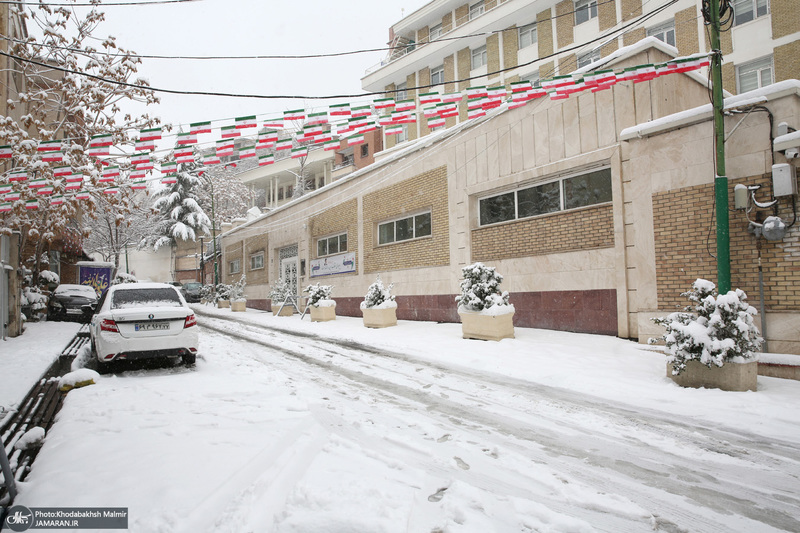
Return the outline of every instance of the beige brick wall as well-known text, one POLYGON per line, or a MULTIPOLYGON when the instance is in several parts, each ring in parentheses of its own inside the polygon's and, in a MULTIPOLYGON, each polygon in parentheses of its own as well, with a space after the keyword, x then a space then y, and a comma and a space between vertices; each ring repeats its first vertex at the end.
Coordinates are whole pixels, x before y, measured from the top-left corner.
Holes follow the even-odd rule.
POLYGON ((449 264, 449 223, 447 166, 442 166, 437 168, 363 196, 363 241, 364 272, 368 273, 422 267, 443 266, 449 264), (432 227, 432 237, 423 238, 381 246, 377 245, 377 225, 382 222, 428 209, 431 211, 432 227))
POLYGON ((225 246, 223 257, 224 259, 224 263, 220 265, 221 273, 220 277, 221 283, 228 284, 232 284, 237 282, 246 270, 245 260, 243 254, 244 244, 242 240, 225 246), (230 273, 230 262, 236 259, 240 259, 240 272, 235 274, 230 273))
MULTIPOLYGON (((417 82, 419 86, 430 85, 431 80, 429 67, 425 67, 417 73, 417 82)), ((424 136, 430 134, 430 129, 427 125, 427 119, 420 113, 418 118, 419 122, 419 132, 420 136, 424 136)), ((420 89, 419 93, 429 92, 433 89, 420 89)))
POLYGON ((476 229, 472 230, 472 261, 487 261, 543 255, 580 250, 614 247, 613 210, 611 205, 602 205, 565 213, 559 213, 476 229), (576 239, 575 235, 580 235, 581 239, 576 239))
POLYGON ((248 285, 265 284, 269 284, 269 240, 267 234, 261 234, 245 240, 245 250, 244 261, 242 270, 246 273, 246 280, 248 285), (250 261, 250 256, 260 252, 264 252, 264 267, 260 269, 251 270, 250 261))
MULTIPOLYGON (((457 84, 452 81, 456 79, 456 66, 455 55, 448 55, 443 60, 444 74, 446 83, 445 84, 445 92, 453 92, 458 91, 457 84)), ((457 117, 448 117, 446 120, 446 127, 448 128, 457 124, 457 117)))
POLYGON ((791 79, 800 79, 800 40, 795 40, 785 45, 776 47, 774 51, 773 59, 775 71, 775 81, 781 81, 791 79))
MULTIPOLYGON (((688 290, 695 279, 702 278, 715 281, 717 277, 716 262, 706 250, 706 239, 712 254, 716 251, 716 234, 708 231, 714 200, 713 184, 671 190, 652 195, 658 308, 664 310, 679 309, 689 304, 680 294, 688 290)), ((800 252, 797 245, 800 241, 800 227, 787 232, 787 238, 779 242, 762 241, 762 260, 765 291, 766 311, 800 311, 800 252)), ((748 295, 751 305, 757 306, 759 301, 756 240, 747 231, 747 225, 737 213, 731 215, 730 233, 731 287, 743 289, 748 295)), ((740 180, 731 180, 729 204, 733 205, 733 190, 737 183, 769 187, 770 179, 769 174, 740 180)), ((785 220, 792 219, 791 207, 782 202, 779 216, 785 220)))
POLYGON ((643 28, 633 28, 623 35, 623 46, 628 46, 633 44, 637 42, 646 37, 646 30, 643 28))
POLYGON ((615 26, 617 22, 616 5, 616 0, 609 1, 605 0, 605 1, 598 2, 598 11, 599 27, 600 31, 604 31, 615 26))
MULTIPOLYGON (((359 245, 358 234, 358 207, 356 199, 352 199, 329 209, 309 219, 309 230, 311 238, 310 247, 310 258, 318 258, 317 251, 317 239, 343 233, 347 233, 348 252, 355 253, 357 262, 359 245)), ((358 267, 356 263, 356 272, 337 275, 338 276, 357 276, 358 267)))
POLYGON ((577 57, 575 53, 571 53, 566 55, 565 55, 558 58, 558 68, 557 75, 564 75, 568 74, 573 71, 577 68, 577 57))
MULTIPOLYGON (((723 56, 733 53, 732 35, 730 31, 725 32, 721 32, 720 37, 720 43, 723 56)), ((706 50, 711 50, 710 39, 708 32, 704 32, 706 50)))
MULTIPOLYGON (((493 33, 487 37, 486 41, 487 51, 487 73, 490 73, 499 71, 501 67, 500 58, 500 33, 493 33)), ((497 81, 498 75, 489 76, 489 85, 493 84, 497 81)))
POLYGON ((417 31, 417 43, 422 44, 428 43, 429 39, 429 27, 425 26, 417 31))
POLYGON ((617 40, 614 40, 610 42, 601 47, 601 57, 605 57, 618 50, 619 44, 617 40))
POLYGON ((736 87, 735 68, 734 64, 730 63, 723 63, 722 68, 722 74, 723 88, 733 94, 736 94, 736 87))
MULTIPOLYGON (((465 79, 469 77, 471 66, 471 53, 469 48, 465 48, 457 51, 457 73, 458 79, 465 79)), ((467 103, 462 100, 459 105, 459 117, 461 121, 467 120, 467 103)), ((470 81, 464 81, 459 83, 458 91, 463 91, 470 86, 470 81)))
MULTIPOLYGON (((417 83, 416 78, 416 72, 408 75, 406 80, 407 92, 407 99, 415 99, 417 95, 417 91, 412 87, 416 87, 417 83)), ((408 139, 413 140, 418 138, 416 124, 408 124, 408 139)), ((420 119, 418 116, 418 122, 420 119)))
POLYGON ((518 26, 514 25, 503 31, 502 36, 503 62, 503 67, 504 69, 516 67, 518 64, 519 38, 518 26))
POLYGON ((544 63, 540 64, 538 71, 540 79, 545 79, 553 77, 555 74, 555 61, 549 61, 544 63))
POLYGON ((559 49, 574 43, 574 14, 573 14, 575 3, 571 0, 564 0, 556 4, 556 17, 557 43, 559 49))
POLYGON ((442 34, 447 33, 453 29, 453 16, 452 12, 445 14, 442 18, 442 23, 441 21, 442 29, 442 34))
POLYGON ((697 21, 698 12, 696 6, 692 6, 676 13, 674 18, 675 22, 675 29, 676 45, 681 55, 687 55, 699 52, 699 41, 697 21))
POLYGON ((488 11, 492 9, 498 5, 498 1, 496 0, 486 0, 485 3, 485 10, 488 11))
MULTIPOLYGON (((393 92, 396 88, 396 84, 390 84, 385 87, 386 92, 385 96, 387 97, 396 98, 397 94, 393 92)), ((396 144, 395 134, 394 135, 386 136, 385 141, 385 145, 386 149, 393 148, 396 144)))
POLYGON ((455 13, 455 26, 458 27, 464 24, 469 21, 469 4, 466 4, 456 8, 455 13))
POLYGON ((623 21, 627 21, 642 15, 642 0, 621 0, 621 12, 623 21))
POLYGON ((554 43, 551 16, 552 18, 552 10, 548 9, 537 14, 537 33, 538 53, 539 57, 544 57, 550 55, 554 52, 554 43))
POLYGON ((800 14, 798 14, 798 7, 797 0, 771 0, 770 5, 772 29, 772 36, 774 40, 800 31, 800 14))

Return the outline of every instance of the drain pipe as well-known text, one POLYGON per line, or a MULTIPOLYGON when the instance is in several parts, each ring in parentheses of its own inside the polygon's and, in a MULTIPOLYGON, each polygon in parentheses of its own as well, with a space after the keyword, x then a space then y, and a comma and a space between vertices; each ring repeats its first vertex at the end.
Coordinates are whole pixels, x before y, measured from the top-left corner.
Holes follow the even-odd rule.
POLYGON ((757 236, 758 270, 758 278, 760 297, 761 330, 763 339, 762 352, 768 352, 767 331, 767 323, 765 309, 765 301, 763 277, 762 258, 762 238, 757 236))

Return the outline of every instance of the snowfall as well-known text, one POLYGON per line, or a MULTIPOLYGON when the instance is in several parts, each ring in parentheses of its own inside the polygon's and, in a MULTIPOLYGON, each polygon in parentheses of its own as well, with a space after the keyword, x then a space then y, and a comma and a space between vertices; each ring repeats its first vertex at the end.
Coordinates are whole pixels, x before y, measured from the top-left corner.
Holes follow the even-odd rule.
MULTIPOLYGON (((98 377, 96 384, 71 390, 14 504, 30 507, 128 507, 130 532, 300 532, 304 533, 457 532, 800 532, 800 382, 758 376, 758 393, 679 388, 666 375, 665 356, 656 348, 612 337, 516 327, 516 338, 493 342, 461 339, 460 324, 400 321, 396 328, 365 329, 360 318, 338 317, 335 321, 319 323, 252 310, 241 313, 194 304, 199 319, 200 353, 196 366, 131 369, 98 377)), ((78 329, 76 324, 29 323, 24 336, 0 342, 0 404, 11 410, 78 329)))

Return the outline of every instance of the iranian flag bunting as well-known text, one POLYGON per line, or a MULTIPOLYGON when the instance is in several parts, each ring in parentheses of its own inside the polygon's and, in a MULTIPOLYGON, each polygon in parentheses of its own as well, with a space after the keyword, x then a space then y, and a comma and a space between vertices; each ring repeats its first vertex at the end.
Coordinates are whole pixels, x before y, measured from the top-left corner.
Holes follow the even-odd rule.
POLYGON ((135 165, 135 169, 138 170, 151 170, 154 168, 154 164, 152 160, 150 159, 149 158, 147 162, 146 162, 135 165))
POLYGON ((322 133, 318 135, 313 138, 313 142, 316 144, 324 143, 328 141, 332 140, 333 136, 331 132, 327 131, 322 133))
POLYGON ((467 117, 469 119, 473 119, 482 117, 486 115, 486 111, 481 107, 476 107, 478 108, 470 109, 468 110, 467 117))
POLYGON ((177 183, 177 175, 173 174, 172 174, 162 178, 161 183, 166 185, 173 184, 177 183))
POLYGON ((239 117, 235 118, 235 126, 237 129, 241 129, 255 127, 257 126, 256 115, 248 116, 239 117))
POLYGON ((58 151, 56 152, 49 152, 45 153, 42 157, 42 161, 47 162, 63 162, 64 153, 58 151))
POLYGON ((212 133, 211 123, 209 120, 204 122, 190 123, 190 132, 195 135, 206 133, 212 133))
POLYGON ((91 147, 86 151, 87 155, 95 157, 104 156, 110 155, 110 151, 108 146, 98 146, 96 147, 91 147))
POLYGON ((292 141, 291 137, 286 139, 280 140, 276 143, 275 149, 278 150, 284 150, 291 149, 292 147, 292 141))
POLYGON ((376 109, 389 109, 395 107, 395 102, 394 98, 379 98, 374 101, 374 105, 376 109))
POLYGON ((38 209, 39 205, 38 200, 34 199, 33 200, 29 200, 25 202, 25 208, 28 209, 38 209))
POLYGON ((136 165, 145 163, 149 163, 151 160, 150 154, 146 152, 139 153, 134 153, 131 157, 131 164, 136 165))
POLYGON ((187 133, 177 133, 177 146, 184 146, 188 145, 197 144, 198 141, 196 133, 189 132, 187 133))
POLYGON ((260 134, 259 135, 259 140, 263 140, 265 142, 273 142, 273 143, 278 141, 278 132, 276 131, 267 131, 260 134))
POLYGON ((146 189, 146 180, 142 179, 134 181, 130 184, 131 189, 134 190, 142 190, 146 189))
POLYGON ((360 106, 352 107, 350 116, 354 118, 361 117, 367 117, 372 114, 372 110, 370 105, 360 106))
POLYGON ((190 163, 194 162, 194 156, 193 151, 190 147, 190 149, 180 150, 176 150, 175 153, 176 163, 190 163))
POLYGON ((416 114, 411 112, 396 112, 392 114, 392 120, 397 124, 403 124, 412 123, 416 122, 416 114))
POLYGON ((423 108, 423 115, 424 117, 429 119, 438 115, 439 113, 438 107, 434 105, 434 106, 423 108))
POLYGON ((113 138, 112 134, 99 134, 91 137, 89 147, 105 147, 113 145, 113 138))
POLYGON ((116 194, 120 193, 120 191, 119 187, 108 187, 110 188, 103 189, 103 193, 106 194, 116 194))
POLYGON ((442 117, 435 117, 428 120, 428 127, 430 128, 434 128, 444 126, 446 122, 446 119, 442 117))
POLYGON ((351 132, 354 128, 353 126, 348 123, 343 123, 345 124, 340 124, 336 126, 336 130, 339 135, 351 132))
POLYGON ((62 148, 62 142, 59 138, 59 140, 54 140, 40 141, 36 151, 43 152, 60 151, 62 148))
POLYGON ((50 205, 62 205, 64 202, 64 196, 62 195, 56 195, 58 196, 53 196, 50 201, 50 205))
POLYGON ((47 196, 52 195, 54 191, 54 187, 52 186, 41 187, 37 192, 37 195, 43 196, 47 196))
POLYGON ((239 151, 238 155, 240 159, 250 158, 256 156, 256 151, 255 147, 243 147, 245 148, 240 148, 239 151))
POLYGON ((15 201, 20 199, 20 193, 16 191, 15 191, 10 192, 5 194, 3 199, 6 201, 15 201))
POLYGON ((120 176, 120 166, 110 166, 102 170, 102 174, 103 178, 114 178, 120 176))
POLYGON ((441 102, 441 98, 439 92, 430 92, 426 93, 419 94, 419 100, 421 105, 426 105, 433 104, 441 102))
POLYGON ((0 212, 7 212, 12 210, 12 204, 9 202, 5 202, 0 204, 0 212))
POLYGON ((305 119, 305 109, 298 109, 296 110, 284 111, 284 121, 301 121, 305 119))
POLYGON ((216 142, 216 156, 220 157, 233 155, 234 141, 230 140, 221 140, 216 142))
POLYGON ((336 116, 349 117, 351 114, 350 107, 350 103, 345 103, 341 104, 334 104, 329 107, 331 117, 332 116, 336 116))
POLYGON ((410 99, 397 102, 395 106, 395 112, 412 111, 416 109, 416 104, 413 99, 410 99))
POLYGON ((154 141, 150 140, 139 140, 135 142, 134 147, 136 151, 151 151, 155 150, 155 145, 154 141))
POLYGON ((145 169, 135 169, 130 172, 129 177, 131 179, 145 179, 147 174, 145 169))
POLYGON ((65 186, 65 190, 68 191, 72 191, 79 190, 81 187, 82 183, 78 182, 75 182, 71 183, 67 183, 65 186))
POLYGON ((0 146, 0 159, 11 159, 13 154, 12 147, 8 145, 3 145, 5 146, 0 146))
POLYGON ((140 130, 139 139, 141 141, 151 141, 158 140, 162 138, 162 127, 153 128, 140 130))
POLYGON ((40 179, 36 179, 32 180, 28 183, 28 187, 31 188, 38 188, 43 187, 47 185, 47 180, 46 178, 42 178, 40 179))
POLYGON ((512 93, 525 92, 533 89, 532 83, 529 81, 521 81, 519 82, 514 82, 510 84, 511 89, 512 93))
POLYGON ((68 166, 60 166, 53 169, 53 173, 54 177, 61 177, 70 175, 72 172, 71 168, 68 166))
POLYGON ((359 133, 365 133, 377 130, 377 124, 373 121, 369 121, 364 125, 359 127, 358 130, 359 133))
POLYGON ((381 126, 390 126, 394 124, 394 120, 392 119, 391 115, 386 115, 388 116, 383 116, 378 118, 378 124, 381 126))
POLYGON ((393 126, 388 127, 385 129, 385 133, 388 137, 388 135, 395 135, 402 134, 403 130, 403 129, 402 125, 395 125, 393 126))
POLYGON ((239 131, 235 125, 231 126, 225 126, 221 127, 221 138, 226 139, 240 137, 241 135, 241 131, 239 131))
POLYGON ((28 179, 28 175, 27 171, 14 171, 8 174, 8 181, 13 182, 17 181, 18 182, 26 181, 28 179))
POLYGON ((84 178, 83 174, 79 173, 71 173, 65 176, 65 181, 69 183, 74 182, 82 182, 84 178))
POLYGON ((442 102, 449 103, 460 102, 463 98, 461 92, 455 92, 451 93, 445 93, 442 97, 442 102))
POLYGON ((167 162, 161 164, 161 173, 164 174, 168 174, 175 173, 177 170, 177 162, 167 162))
POLYGON ((338 140, 329 140, 331 141, 326 141, 323 146, 323 150, 325 151, 329 151, 338 149, 342 143, 338 140))
POLYGON ((323 129, 321 125, 315 126, 307 126, 303 128, 302 135, 302 139, 309 139, 318 135, 322 133, 323 129))
POLYGON ((284 127, 283 119, 278 118, 274 119, 269 119, 264 122, 263 125, 264 128, 281 129, 284 127))
POLYGON ((207 166, 221 163, 221 158, 217 155, 210 155, 203 158, 203 164, 207 166))
POLYGON ((269 154, 267 155, 259 156, 258 159, 258 166, 264 166, 272 164, 275 162, 275 158, 273 154, 269 154))
POLYGON ((453 103, 439 103, 436 108, 439 116, 445 118, 458 116, 459 113, 457 104, 453 103))
POLYGON ((307 126, 319 125, 323 125, 328 123, 328 116, 327 112, 323 111, 321 112, 313 113, 309 113, 306 122, 307 126))
POLYGON ((80 192, 76 193, 75 197, 80 200, 85 200, 90 198, 91 196, 89 192, 87 191, 78 191, 80 192))
POLYGON ((98 182, 101 183, 111 183, 115 181, 116 180, 112 177, 106 177, 102 176, 98 178, 98 182))
POLYGON ((300 148, 295 148, 291 150, 291 158, 299 158, 304 157, 308 155, 308 148, 306 147, 298 147, 300 148))
POLYGON ((466 91, 468 100, 469 99, 481 98, 487 96, 487 90, 485 86, 478 86, 474 87, 468 87, 466 91))
POLYGON ((553 92, 551 93, 550 94, 550 99, 554 101, 557 100, 569 99, 569 94, 561 93, 557 92, 553 92))
POLYGON ((13 189, 12 185, 8 184, 9 185, 0 185, 0 194, 6 194, 12 191, 13 189))
POLYGON ((469 99, 467 103, 468 110, 472 110, 480 108, 483 108, 484 104, 489 100, 485 97, 479 97, 477 98, 469 99))
POLYGON ((364 143, 365 139, 363 134, 357 134, 347 138, 347 142, 348 146, 351 146, 364 143))

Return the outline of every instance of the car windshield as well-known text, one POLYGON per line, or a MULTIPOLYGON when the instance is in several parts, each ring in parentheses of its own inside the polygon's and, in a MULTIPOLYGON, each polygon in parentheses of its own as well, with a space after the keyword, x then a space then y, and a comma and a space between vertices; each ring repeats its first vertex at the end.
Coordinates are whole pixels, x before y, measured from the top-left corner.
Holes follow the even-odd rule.
POLYGON ((183 306, 176 289, 169 287, 162 288, 141 288, 121 290, 116 291, 112 294, 111 309, 119 309, 139 307, 168 307, 183 306))
POLYGON ((92 299, 96 299, 97 295, 95 291, 92 287, 83 285, 71 285, 67 284, 65 285, 59 285, 54 292, 55 295, 72 296, 81 296, 92 299))
POLYGON ((187 290, 197 290, 201 288, 202 284, 198 282, 193 282, 195 283, 185 283, 183 287, 187 290))

